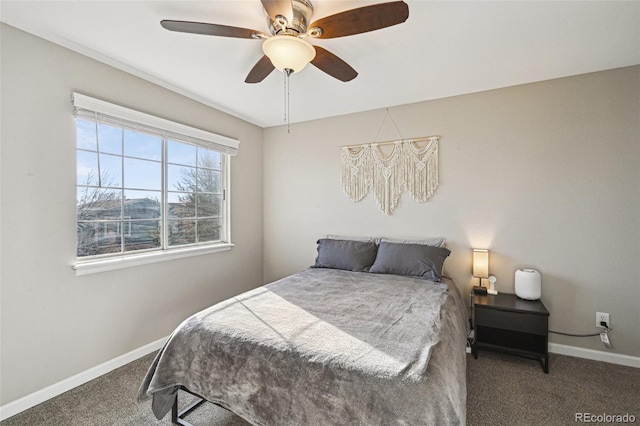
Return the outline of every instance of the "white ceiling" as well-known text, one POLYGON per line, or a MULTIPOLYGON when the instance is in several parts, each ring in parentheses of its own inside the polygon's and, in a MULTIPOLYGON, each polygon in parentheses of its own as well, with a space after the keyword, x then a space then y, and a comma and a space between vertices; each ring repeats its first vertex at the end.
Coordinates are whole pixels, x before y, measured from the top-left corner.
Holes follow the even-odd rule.
MULTIPOLYGON (((360 73, 352 82, 343 83, 310 66, 290 78, 290 122, 296 122, 410 103, 608 69, 640 64, 640 1, 634 1, 486 1, 409 1, 410 16, 406 23, 373 32, 342 38, 312 41, 342 58, 360 73)), ((0 20, 8 24, 129 72, 263 127, 284 124, 284 77, 276 70, 261 83, 249 85, 243 79, 262 55, 261 41, 226 38, 169 32, 158 24, 163 19, 198 21, 237 26, 268 32, 265 15, 259 0, 195 1, 32 1, 0 0, 0 20)), ((313 20, 341 11, 384 1, 346 0, 315 0, 313 20)))

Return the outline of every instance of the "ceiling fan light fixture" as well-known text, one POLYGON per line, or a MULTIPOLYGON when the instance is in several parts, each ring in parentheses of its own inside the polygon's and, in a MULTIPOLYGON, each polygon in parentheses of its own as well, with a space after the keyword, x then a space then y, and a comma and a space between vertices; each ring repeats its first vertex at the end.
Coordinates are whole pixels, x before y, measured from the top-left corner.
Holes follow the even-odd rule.
POLYGON ((310 62, 315 58, 316 52, 315 48, 307 42, 293 35, 277 35, 267 39, 263 43, 262 47, 265 54, 271 61, 274 67, 279 70, 284 72, 288 68, 294 72, 299 72, 310 62))

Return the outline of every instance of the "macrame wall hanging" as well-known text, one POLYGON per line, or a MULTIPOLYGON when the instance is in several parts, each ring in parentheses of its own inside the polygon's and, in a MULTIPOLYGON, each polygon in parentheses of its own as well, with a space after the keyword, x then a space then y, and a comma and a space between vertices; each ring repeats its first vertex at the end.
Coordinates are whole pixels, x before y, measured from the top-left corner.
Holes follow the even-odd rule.
POLYGON ((396 141, 346 146, 341 147, 341 178, 342 186, 348 198, 354 202, 361 201, 372 189, 378 208, 387 215, 391 214, 398 202, 401 194, 406 190, 416 202, 426 202, 434 193, 438 185, 438 136, 431 136, 422 138, 410 139, 400 139, 396 141))

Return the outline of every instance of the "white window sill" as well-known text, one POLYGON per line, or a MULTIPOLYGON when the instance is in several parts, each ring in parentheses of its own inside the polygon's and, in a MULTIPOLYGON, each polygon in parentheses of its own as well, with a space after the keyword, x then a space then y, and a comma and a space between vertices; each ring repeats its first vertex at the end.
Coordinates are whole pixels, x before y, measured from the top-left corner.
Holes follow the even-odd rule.
POLYGON ((76 271, 76 276, 85 275, 120 269, 159 262, 176 259, 227 251, 231 250, 234 244, 230 243, 225 243, 212 246, 201 247, 194 247, 157 252, 140 254, 133 254, 105 259, 101 259, 84 261, 79 261, 71 267, 76 271))

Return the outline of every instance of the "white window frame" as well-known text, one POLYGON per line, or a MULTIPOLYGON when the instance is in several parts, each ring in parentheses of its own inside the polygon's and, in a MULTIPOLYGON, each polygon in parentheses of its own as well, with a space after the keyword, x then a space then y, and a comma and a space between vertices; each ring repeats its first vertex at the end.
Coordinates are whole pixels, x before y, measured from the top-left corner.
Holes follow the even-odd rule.
MULTIPOLYGON (((117 105, 78 93, 73 93, 72 100, 75 116, 86 116, 90 118, 92 114, 128 123, 136 127, 153 129, 169 138, 174 137, 179 140, 184 140, 202 147, 215 150, 224 154, 224 175, 223 179, 225 196, 223 220, 224 233, 225 237, 223 242, 182 247, 171 247, 142 253, 130 252, 106 257, 85 259, 77 258, 72 267, 76 272, 76 276, 169 260, 230 250, 234 246, 231 239, 230 178, 230 156, 235 156, 239 146, 239 141, 223 136, 117 105)), ((166 159, 162 161, 164 168, 166 159)), ((164 188, 163 194, 167 192, 164 188)))

